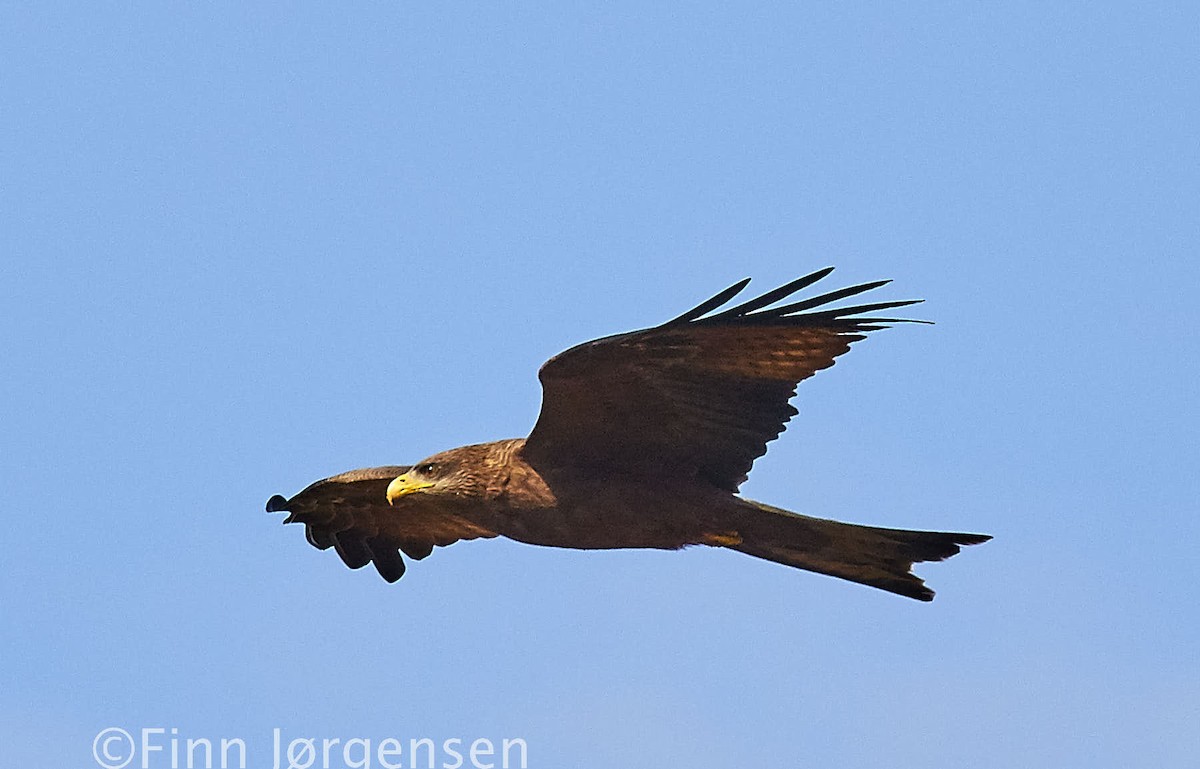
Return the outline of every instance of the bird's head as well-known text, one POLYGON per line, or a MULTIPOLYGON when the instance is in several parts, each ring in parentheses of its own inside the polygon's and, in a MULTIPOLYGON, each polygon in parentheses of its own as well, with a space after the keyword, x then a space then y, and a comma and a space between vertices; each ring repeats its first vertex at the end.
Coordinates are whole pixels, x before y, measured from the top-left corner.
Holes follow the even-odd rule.
POLYGON ((477 446, 467 446, 433 455, 417 463, 408 471, 391 481, 386 490, 388 503, 393 505, 402 497, 432 501, 466 501, 482 497, 487 487, 488 464, 484 452, 479 451, 477 446))

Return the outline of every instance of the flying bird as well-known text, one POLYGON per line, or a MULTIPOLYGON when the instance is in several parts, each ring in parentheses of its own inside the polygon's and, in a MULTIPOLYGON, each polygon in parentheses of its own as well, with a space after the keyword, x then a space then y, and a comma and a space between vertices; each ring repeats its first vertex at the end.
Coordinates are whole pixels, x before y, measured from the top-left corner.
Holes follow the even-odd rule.
POLYGON ((828 305, 883 286, 887 281, 871 282, 780 304, 831 273, 828 267, 732 307, 723 308, 750 283, 745 279, 660 326, 588 341, 551 358, 538 372, 544 391, 540 414, 529 437, 471 445, 437 453, 411 466, 388 466, 355 470, 321 480, 288 499, 276 494, 266 503, 267 512, 290 512, 284 523, 303 523, 308 542, 319 549, 333 548, 350 569, 372 564, 388 583, 405 574, 405 559, 422 560, 437 547, 464 540, 502 536, 529 544, 579 549, 722 547, 792 567, 830 575, 927 602, 935 595, 911 570, 913 563, 942 560, 991 537, 986 535, 877 528, 806 516, 740 497, 737 493, 754 463, 798 412, 789 404, 799 382, 828 367, 855 342, 893 323, 922 322, 874 315, 921 300, 884 301, 837 308, 828 305))

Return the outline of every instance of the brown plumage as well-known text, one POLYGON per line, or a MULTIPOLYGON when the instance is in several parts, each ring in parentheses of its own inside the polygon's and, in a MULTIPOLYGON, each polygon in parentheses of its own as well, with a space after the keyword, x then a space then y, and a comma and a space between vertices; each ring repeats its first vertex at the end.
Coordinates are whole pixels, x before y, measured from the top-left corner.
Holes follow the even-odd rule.
POLYGON ((735 496, 754 462, 797 412, 789 403, 798 382, 829 366, 868 332, 905 320, 870 315, 916 302, 889 301, 825 310, 828 304, 879 287, 888 281, 864 284, 781 305, 776 303, 830 274, 828 267, 730 309, 716 311, 749 283, 745 279, 664 325, 587 342, 561 353, 542 366, 543 406, 529 438, 466 446, 436 454, 411 467, 393 466, 356 470, 316 482, 292 498, 271 497, 266 510, 290 512, 284 523, 304 523, 309 543, 321 549, 333 547, 351 569, 371 563, 391 583, 406 570, 400 552, 416 561, 457 540, 503 536, 531 544, 580 549, 644 548, 677 549, 694 544, 724 547, 779 563, 846 579, 928 602, 935 595, 911 571, 912 563, 945 559, 990 536, 874 528, 799 515, 735 496))

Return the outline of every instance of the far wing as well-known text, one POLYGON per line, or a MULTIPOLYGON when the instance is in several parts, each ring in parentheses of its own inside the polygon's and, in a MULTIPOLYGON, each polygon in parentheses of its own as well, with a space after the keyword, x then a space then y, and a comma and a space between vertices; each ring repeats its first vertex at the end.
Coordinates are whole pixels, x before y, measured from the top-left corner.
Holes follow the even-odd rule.
POLYGON ((495 537, 496 533, 456 517, 429 513, 418 504, 406 504, 404 499, 393 507, 386 501, 386 488, 391 481, 409 470, 407 466, 387 466, 354 470, 315 482, 288 500, 277 494, 266 503, 267 512, 290 512, 284 523, 304 523, 309 543, 321 550, 333 547, 346 565, 354 570, 372 562, 381 576, 389 582, 395 582, 404 574, 405 564, 399 552, 417 561, 430 554, 435 546, 445 546, 460 540, 495 537))
POLYGON ((777 302, 829 275, 828 267, 730 309, 715 312, 746 286, 748 278, 662 326, 582 343, 549 360, 538 373, 543 386, 542 409, 524 448, 526 458, 536 467, 571 465, 599 466, 628 471, 698 476, 731 493, 744 481, 755 459, 766 452, 766 444, 778 436, 796 410, 788 403, 798 382, 827 367, 867 333, 903 319, 869 317, 870 313, 911 304, 918 300, 883 302, 823 310, 829 304, 881 286, 889 281, 867 283, 774 307, 777 302))

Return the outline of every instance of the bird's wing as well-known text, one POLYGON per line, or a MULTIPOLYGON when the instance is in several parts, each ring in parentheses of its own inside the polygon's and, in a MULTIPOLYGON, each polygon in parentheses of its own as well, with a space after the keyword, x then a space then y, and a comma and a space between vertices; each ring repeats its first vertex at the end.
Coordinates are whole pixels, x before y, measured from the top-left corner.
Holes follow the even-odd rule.
POLYGON ((346 565, 355 570, 372 562, 382 577, 389 582, 396 582, 406 569, 399 552, 417 561, 430 554, 435 546, 445 546, 460 540, 495 537, 497 533, 456 517, 432 512, 415 501, 400 500, 394 507, 387 503, 386 490, 389 482, 411 469, 404 466, 387 466, 354 470, 315 482, 288 500, 278 494, 267 501, 267 512, 290 512, 284 523, 304 523, 309 543, 321 550, 333 547, 346 565))
POLYGON ((796 411, 789 403, 798 382, 827 367, 866 333, 905 319, 875 317, 871 314, 920 301, 887 301, 826 310, 827 305, 884 285, 887 281, 867 283, 780 305, 776 303, 830 274, 829 267, 731 308, 718 311, 749 283, 745 279, 664 325, 580 344, 547 361, 538 373, 544 389, 541 412, 523 451, 534 466, 590 465, 640 472, 666 472, 701 477, 718 487, 733 492, 745 480, 754 460, 766 452, 766 444, 778 436, 796 411))

